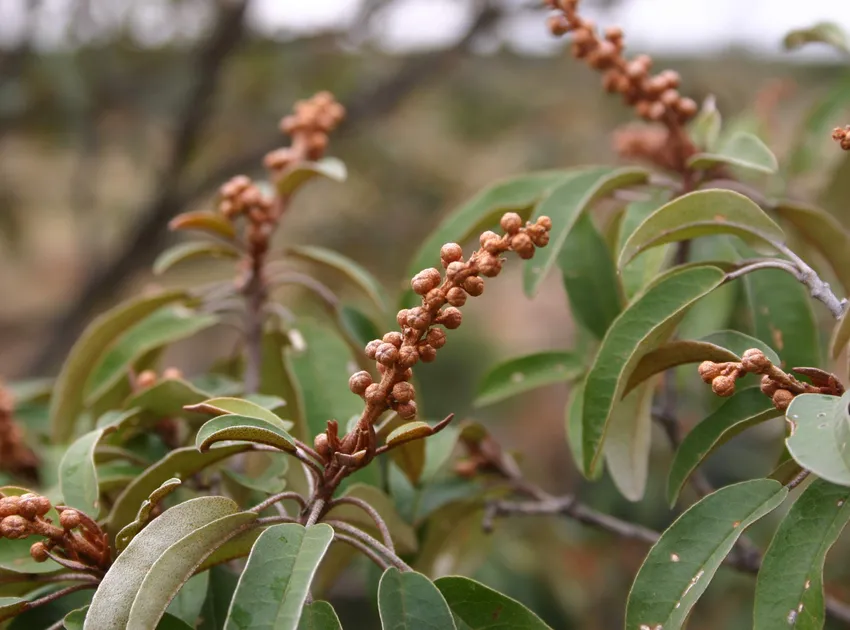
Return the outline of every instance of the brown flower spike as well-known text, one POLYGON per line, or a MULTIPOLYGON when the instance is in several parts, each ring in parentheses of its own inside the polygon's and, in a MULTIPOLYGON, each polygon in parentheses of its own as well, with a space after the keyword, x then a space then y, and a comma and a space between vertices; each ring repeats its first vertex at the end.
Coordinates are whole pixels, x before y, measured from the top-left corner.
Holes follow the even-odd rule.
POLYGON ((554 36, 572 33, 571 53, 574 57, 585 61, 590 67, 603 73, 602 84, 607 92, 620 94, 627 105, 634 107, 637 114, 646 121, 662 123, 667 129, 667 133, 661 136, 650 129, 630 129, 627 134, 616 139, 616 146, 624 157, 645 157, 671 170, 686 171, 686 159, 696 151, 683 126, 697 114, 698 106, 694 100, 681 95, 678 90, 681 80, 678 73, 668 69, 653 75, 650 71, 654 60, 644 53, 629 60, 624 57, 624 33, 619 27, 608 27, 601 38, 597 33, 595 23, 578 15, 579 0, 546 0, 546 5, 558 12, 548 18, 547 25, 554 36))
POLYGON ((23 433, 19 425, 14 420, 14 401, 11 393, 0 383, 0 469, 34 480, 38 480, 38 470, 39 460, 35 453, 25 443, 23 433))
MULTIPOLYGON (((383 338, 371 341, 365 348, 367 356, 375 361, 381 377, 376 383, 368 371, 359 372, 350 377, 349 388, 366 402, 355 429, 341 439, 337 435, 337 424, 331 420, 327 432, 316 437, 315 448, 327 463, 336 461, 341 465, 358 467, 367 464, 376 451, 374 424, 384 412, 391 409, 407 420, 413 419, 417 413, 411 368, 420 361, 431 362, 446 342, 444 329, 455 329, 461 325, 462 315, 459 309, 469 297, 482 295, 484 288, 484 277, 495 277, 501 270, 504 260, 500 255, 512 250, 525 259, 533 258, 536 248, 548 245, 551 222, 547 216, 524 224, 517 213, 507 213, 501 218, 502 236, 490 231, 483 233, 480 238, 481 248, 464 261, 462 249, 456 242, 443 245, 440 254, 444 274, 435 268, 426 269, 416 274, 411 281, 411 287, 422 299, 421 306, 398 311, 397 320, 401 330, 387 333, 383 338)), ((337 472, 331 464, 329 474, 337 472)))
POLYGON ((763 393, 770 398, 777 409, 784 411, 796 395, 803 393, 817 393, 838 396, 844 394, 844 387, 834 375, 815 368, 793 368, 794 372, 809 377, 813 384, 802 382, 774 365, 761 350, 753 348, 746 351, 742 356, 741 362, 716 363, 711 361, 705 361, 697 368, 703 381, 711 385, 715 394, 724 397, 732 396, 735 392, 736 380, 749 373, 762 375, 760 388, 763 393))

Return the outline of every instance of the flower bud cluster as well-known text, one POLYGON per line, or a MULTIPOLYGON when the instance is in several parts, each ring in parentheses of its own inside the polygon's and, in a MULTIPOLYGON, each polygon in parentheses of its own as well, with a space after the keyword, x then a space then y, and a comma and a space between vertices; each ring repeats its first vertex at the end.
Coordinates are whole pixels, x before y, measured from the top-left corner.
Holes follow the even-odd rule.
POLYGON ((284 117, 280 123, 280 130, 293 138, 292 147, 278 149, 267 154, 264 163, 267 169, 278 174, 294 163, 304 160, 317 160, 323 156, 329 142, 329 133, 335 129, 344 118, 345 110, 330 92, 323 91, 318 93, 308 100, 297 101, 294 114, 284 117))
POLYGON ((812 368, 796 368, 795 371, 808 375, 813 380, 813 384, 805 383, 786 373, 774 365, 761 350, 754 348, 745 351, 740 362, 732 362, 716 363, 708 360, 700 364, 698 371, 703 381, 711 385, 713 391, 716 395, 724 397, 732 396, 735 392, 736 380, 749 373, 762 375, 760 386, 761 391, 770 398, 777 409, 784 411, 796 395, 803 393, 820 393, 830 395, 840 395, 845 390, 833 375, 812 368))
POLYGON ((409 382, 412 377, 412 368, 417 362, 434 362, 438 350, 446 344, 446 335, 443 329, 456 329, 462 322, 461 308, 469 297, 481 296, 485 287, 482 276, 493 277, 500 273, 504 260, 500 255, 512 250, 525 259, 532 258, 537 248, 548 244, 551 221, 547 216, 525 224, 517 213, 505 213, 500 222, 505 234, 501 236, 491 231, 483 233, 480 238, 480 249, 464 260, 462 248, 456 243, 448 243, 441 248, 440 257, 444 273, 435 268, 424 269, 411 279, 411 289, 422 298, 421 306, 400 310, 396 316, 401 332, 394 331, 370 342, 365 349, 366 355, 376 362, 381 379, 376 383, 368 371, 354 373, 349 382, 350 390, 364 399, 366 406, 363 417, 371 425, 386 409, 393 409, 404 419, 414 419, 417 411, 414 388, 409 382))
POLYGON ((63 558, 97 568, 107 568, 111 559, 107 534, 89 517, 76 510, 59 506, 59 526, 54 525, 46 516, 54 506, 46 497, 31 492, 18 496, 3 496, 0 500, 0 537, 12 540, 21 539, 31 536, 43 536, 46 540, 34 543, 30 550, 31 557, 38 562, 43 562, 51 557, 51 551, 55 549, 61 551, 62 556, 53 556, 60 564, 63 558))
POLYGON ((243 216, 247 219, 245 237, 253 255, 262 255, 268 250, 269 242, 279 217, 276 215, 273 200, 263 194, 259 188, 251 179, 244 175, 239 175, 232 178, 219 189, 220 198, 218 209, 228 220, 233 221, 239 216, 243 216))
POLYGON ((850 125, 848 125, 843 128, 838 127, 833 130, 832 135, 833 140, 837 141, 841 148, 846 151, 850 150, 850 125))
POLYGON ((590 67, 603 72, 603 86, 607 92, 620 94, 627 105, 634 106, 639 116, 648 121, 662 121, 671 126, 678 126, 688 121, 697 113, 698 107, 692 99, 681 96, 678 90, 681 78, 675 71, 667 70, 651 75, 652 59, 647 55, 640 55, 631 60, 623 58, 623 31, 616 27, 607 28, 602 39, 598 36, 594 23, 577 15, 578 0, 547 0, 548 7, 559 11, 548 19, 547 25, 552 34, 556 36, 572 33, 571 53, 575 58, 585 60, 590 67))

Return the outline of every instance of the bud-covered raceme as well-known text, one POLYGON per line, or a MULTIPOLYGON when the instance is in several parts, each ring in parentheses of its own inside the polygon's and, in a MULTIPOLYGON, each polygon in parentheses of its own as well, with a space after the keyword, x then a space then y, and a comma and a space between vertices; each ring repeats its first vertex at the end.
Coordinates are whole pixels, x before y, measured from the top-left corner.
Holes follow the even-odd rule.
POLYGON ((411 289, 421 297, 421 305, 399 310, 396 318, 401 330, 390 332, 366 345, 364 354, 375 362, 381 381, 375 382, 367 371, 358 372, 349 379, 349 389, 364 398, 366 407, 357 426, 373 425, 384 411, 392 407, 403 419, 412 419, 416 415, 415 392, 409 381, 412 377, 411 369, 418 361, 429 362, 436 360, 438 351, 446 342, 445 329, 457 329, 464 319, 460 310, 470 296, 480 296, 484 290, 483 276, 493 277, 500 272, 503 262, 502 254, 512 250, 523 258, 531 258, 537 248, 548 244, 551 220, 544 216, 524 224, 519 214, 510 212, 503 215, 500 224, 506 235, 501 236, 491 231, 484 232, 480 237, 481 248, 465 261, 461 247, 456 243, 447 243, 440 249, 440 261, 446 273, 442 274, 435 268, 423 269, 411 279, 411 289))

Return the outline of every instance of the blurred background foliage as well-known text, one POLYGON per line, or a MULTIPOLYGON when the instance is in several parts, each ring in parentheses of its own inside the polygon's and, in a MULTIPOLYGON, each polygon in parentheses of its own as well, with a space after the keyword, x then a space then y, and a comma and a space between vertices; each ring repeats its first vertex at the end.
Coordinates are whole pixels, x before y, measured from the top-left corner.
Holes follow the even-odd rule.
MULTIPOLYGON (((348 164, 349 180, 343 185, 312 185, 285 223, 281 241, 332 247, 365 265, 397 296, 407 281, 403 271, 418 245, 446 213, 496 179, 525 171, 615 161, 610 134, 630 113, 600 89, 598 77, 564 54, 523 55, 499 43, 506 20, 525 20, 544 32, 544 11, 518 2, 467 3, 467 31, 445 47, 411 53, 388 53, 374 42, 389 2, 335 2, 353 16, 342 29, 269 32, 240 1, 180 0, 132 3, 114 0, 0 1, 4 49, 0 55, 0 369, 7 380, 55 373, 81 328, 99 310, 154 283, 148 264, 174 238, 165 230, 168 219, 181 211, 211 206, 217 186, 232 174, 259 174, 263 152, 283 142, 275 127, 294 102, 324 88, 332 91, 351 113, 330 151, 348 164)), ((552 277, 534 302, 522 297, 519 265, 509 265, 505 274, 465 308, 467 325, 453 333, 438 362, 417 369, 429 418, 452 412, 484 422, 520 459, 529 476, 554 493, 576 491, 595 508, 662 530, 672 518, 662 495, 671 453, 659 432, 656 438, 648 496, 636 505, 622 499, 607 478, 590 486, 576 473, 563 437, 565 386, 553 386, 497 406, 474 411, 471 405, 480 376, 500 358, 572 344, 575 329, 559 279, 552 277)), ((592 630, 619 627, 627 590, 647 549, 640 543, 620 541, 572 522, 538 519, 500 522, 496 535, 481 533, 479 513, 447 514, 447 528, 435 535, 457 540, 452 557, 433 559, 436 572, 466 572, 522 600, 556 628, 592 630)), ((850 84, 841 65, 762 56, 731 47, 706 56, 656 56, 656 66, 676 68, 683 76, 683 92, 699 101, 713 93, 726 120, 757 121, 779 156, 798 138, 804 116, 825 99, 850 103, 850 84)), ((697 607, 693 628, 750 628, 753 580, 723 569, 697 607)), ((768 473, 777 454, 753 447, 782 431, 780 421, 740 435, 712 458, 704 469, 716 484, 768 473)), ((347 628, 375 628, 374 592, 377 575, 364 563, 336 586, 331 596, 347 628)), ((844 180, 841 159, 825 132, 811 144, 816 167, 796 184, 795 195, 810 199, 831 182, 835 194, 844 180)), ((233 346, 234 337, 219 329, 178 346, 169 361, 188 373, 202 370, 233 346)), ((711 403, 694 370, 681 374, 686 427, 702 419, 711 403)), ((835 561, 826 570, 838 598, 850 600, 850 568, 835 561)), ((206 262, 169 276, 168 283, 199 282, 213 274, 206 262)), ((306 295, 290 291, 275 296, 298 312, 318 310, 306 295)), ((763 544, 779 514, 757 526, 753 536, 763 544)), ((642 0, 595 3, 602 16, 623 4, 638 5, 642 0)), ((819 124, 825 129, 849 122, 832 111, 819 124)), ((830 557, 840 558, 850 550, 846 538, 830 557)), ((345 291, 332 276, 327 285, 345 291)))

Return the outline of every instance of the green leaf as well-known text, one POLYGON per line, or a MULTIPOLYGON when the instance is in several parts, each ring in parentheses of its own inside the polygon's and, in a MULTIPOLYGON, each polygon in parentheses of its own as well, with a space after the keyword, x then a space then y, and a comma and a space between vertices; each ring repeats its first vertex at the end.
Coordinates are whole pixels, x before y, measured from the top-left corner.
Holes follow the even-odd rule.
MULTIPOLYGON (((156 626, 156 630, 191 630, 194 626, 194 618, 191 624, 176 616, 166 613, 156 626)), ((89 606, 87 605, 72 611, 65 616, 63 621, 65 630, 83 630, 85 619, 89 606)))
MULTIPOLYGON (((187 410, 192 412, 217 416, 232 414, 260 419, 283 431, 287 431, 293 427, 293 423, 280 417, 264 406, 250 400, 228 397, 218 397, 187 407, 187 410)), ((278 407, 284 404, 282 400, 269 396, 267 402, 274 404, 279 401, 278 407)))
POLYGON ((835 361, 850 341, 850 316, 848 316, 849 308, 844 314, 835 327, 831 336, 829 346, 829 351, 830 357, 835 361))
POLYGON ((397 568, 393 567, 386 570, 380 580, 378 594, 378 605, 383 630, 456 630, 452 614, 446 601, 438 589, 426 576, 416 572, 400 572, 397 568))
MULTIPOLYGON (((232 537, 238 532, 243 531, 257 519, 257 514, 250 512, 242 512, 224 516, 202 526, 186 535, 166 549, 148 570, 132 604, 127 625, 128 630, 146 630, 154 626, 164 613, 166 608, 181 588, 192 576, 196 567, 220 545, 232 537)), ((133 542, 119 559, 129 554, 133 542)), ((146 529, 136 538, 145 539, 146 529)))
MULTIPOLYGON (((146 609, 148 590, 144 585, 154 567, 162 558, 169 562, 182 560, 183 554, 168 550, 182 539, 205 531, 205 526, 219 523, 221 519, 237 515, 238 507, 232 500, 222 497, 200 497, 177 505, 167 510, 156 518, 130 542, 124 551, 114 562, 104 577, 92 600, 84 627, 88 630, 122 629, 133 627, 133 608, 137 602, 146 609), (143 588, 146 596, 141 598, 143 588)), ((148 617, 148 628, 152 627, 159 618, 170 600, 170 596, 165 600, 154 600, 161 608, 155 617, 148 617)), ((164 587, 169 582, 169 576, 161 575, 157 568, 157 577, 164 587)), ((187 557, 196 550, 194 546, 186 546, 187 557)), ((141 608, 134 614, 142 614, 141 608)), ((240 525, 246 521, 242 518, 240 525)))
POLYGON ((204 211, 193 211, 180 214, 173 218, 169 223, 169 229, 174 231, 181 230, 195 230, 205 232, 224 239, 228 241, 235 241, 236 235, 234 224, 218 212, 204 211))
POLYGON ((769 398, 762 393, 758 387, 745 389, 735 394, 695 427, 683 440, 677 451, 669 473, 667 488, 667 499, 671 506, 675 505, 677 499, 685 483, 696 468, 720 446, 736 435, 750 427, 780 415, 769 398))
POLYGON ((617 274, 608 246, 594 226, 589 214, 584 214, 577 221, 565 241, 558 260, 563 277, 563 282, 569 299, 571 311, 575 319, 600 339, 621 310, 621 299, 617 274))
POLYGON ((114 426, 94 430, 82 436, 69 446, 59 465, 59 483, 64 505, 77 509, 95 517, 99 511, 99 494, 98 477, 95 465, 95 451, 99 442, 104 435, 115 430, 114 426))
POLYGON ((517 601, 478 582, 465 577, 455 576, 440 577, 434 582, 448 604, 453 614, 471 630, 550 630, 548 626, 534 613, 517 601))
POLYGON ((581 474, 590 479, 597 480, 602 476, 603 468, 599 467, 591 474, 586 473, 583 468, 583 428, 582 424, 583 416, 584 382, 579 381, 572 387, 565 410, 565 428, 568 444, 575 464, 581 474))
POLYGON ((781 523, 763 559, 756 586, 754 616, 754 630, 769 630, 788 627, 800 630, 818 630, 824 627, 825 615, 823 584, 823 570, 826 554, 838 538, 850 518, 850 488, 831 484, 817 478, 799 497, 781 523))
POLYGON ((479 408, 553 383, 564 382, 577 378, 584 370, 583 361, 573 353, 560 351, 535 353, 511 359, 492 368, 484 377, 480 383, 474 405, 479 408))
POLYGON ((548 171, 526 174, 494 183, 447 216, 423 243, 408 268, 407 276, 411 277, 423 269, 438 265, 440 248, 446 243, 455 241, 462 243, 499 223, 502 213, 514 211, 524 215, 559 182, 575 177, 585 171, 577 171, 548 171))
MULTIPOLYGON (((419 482, 425 463, 426 440, 419 439, 406 442, 392 449, 389 453, 390 457, 401 469, 410 481, 415 484, 419 482)), ((381 424, 380 430, 376 434, 378 441, 387 443, 391 436, 394 441, 402 436, 400 432, 406 432, 410 430, 424 434, 431 431, 430 424, 417 422, 408 423, 396 413, 392 413, 381 424)), ((358 418, 354 416, 349 422, 355 422, 358 418)))
POLYGON ((89 406, 117 384, 117 382, 126 377, 128 371, 136 362, 149 353, 175 342, 189 337, 216 324, 220 320, 215 315, 200 314, 181 306, 161 308, 128 330, 104 356, 88 379, 86 402, 89 406))
POLYGON ((216 447, 205 453, 199 453, 194 446, 175 449, 150 467, 130 484, 115 500, 107 520, 107 530, 112 534, 117 533, 134 520, 139 508, 145 500, 165 482, 173 477, 186 478, 207 467, 215 464, 231 456, 251 449, 251 444, 240 444, 231 446, 216 447))
POLYGON ((356 262, 334 251, 316 246, 290 246, 284 251, 287 256, 315 263, 332 270, 343 274, 365 293, 375 305, 380 312, 385 312, 388 308, 389 301, 383 288, 374 276, 356 262))
POLYGON ((743 278, 754 320, 755 335, 777 351, 782 360, 780 365, 787 368, 798 367, 816 367, 822 364, 817 323, 812 308, 812 302, 807 289, 792 276, 782 270, 765 269, 752 272, 743 278))
POLYGON ((207 571, 195 575, 188 579, 168 605, 166 613, 175 617, 194 627, 198 617, 201 613, 206 598, 211 574, 207 571))
POLYGON ((50 406, 50 415, 52 439, 57 443, 65 443, 74 435, 77 420, 82 409, 85 386, 92 371, 102 358, 113 342, 135 324, 141 321, 164 305, 186 299, 186 292, 175 290, 142 297, 121 304, 96 318, 84 331, 70 352, 57 378, 50 406))
POLYGON ((292 363, 292 357, 293 349, 287 334, 279 329, 271 329, 263 335, 263 362, 261 372, 261 381, 259 391, 263 394, 279 397, 286 401, 287 414, 296 425, 290 430, 298 439, 306 440, 312 437, 307 430, 303 396, 297 384, 292 363))
POLYGON ((705 497, 686 511, 664 532, 648 554, 631 588, 626 609, 626 628, 637 629, 642 625, 651 628, 662 627, 666 630, 676 630, 682 627, 692 607, 708 586, 715 573, 740 536, 747 527, 779 506, 788 494, 788 489, 774 480, 758 479, 727 486, 705 497))
POLYGON ((205 452, 215 443, 223 441, 242 441, 268 445, 284 451, 293 452, 297 449, 291 436, 274 424, 258 418, 232 414, 226 414, 210 420, 199 429, 195 442, 199 451, 205 452))
POLYGON ((608 435, 604 447, 605 463, 614 483, 623 496, 630 501, 639 501, 645 493, 651 444, 652 416, 651 411, 654 393, 657 387, 658 378, 645 383, 633 391, 614 406, 609 422, 608 435))
POLYGON ((845 32, 839 24, 829 21, 821 21, 807 28, 792 30, 784 37, 783 42, 784 47, 790 51, 811 43, 821 43, 826 44, 844 53, 850 53, 850 43, 845 32))
MULTIPOLYGON (((407 554, 416 552, 418 547, 417 535, 412 526, 402 519, 390 497, 377 487, 361 483, 351 484, 341 496, 346 497, 352 497, 361 499, 373 507, 387 524, 392 538, 400 553, 407 554)), ((333 518, 350 523, 376 536, 380 536, 374 522, 368 514, 358 507, 350 504, 341 504, 333 508, 332 512, 333 518)))
POLYGON ((275 183, 277 192, 281 197, 289 197, 299 188, 308 181, 318 176, 326 178, 336 182, 344 182, 347 178, 347 168, 341 160, 333 157, 327 157, 315 162, 299 162, 296 166, 288 168, 275 183))
POLYGON ((125 403, 125 408, 138 408, 157 417, 184 417, 201 418, 204 416, 196 415, 192 416, 184 411, 185 408, 210 398, 210 394, 199 389, 184 380, 175 378, 161 380, 150 387, 142 390, 130 397, 125 403))
POLYGON ((847 415, 847 406, 850 401, 850 394, 839 397, 816 394, 801 394, 794 397, 786 412, 786 419, 790 427, 790 432, 786 440, 786 445, 793 459, 802 466, 823 479, 842 486, 850 486, 850 463, 843 458, 838 433, 847 415))
POLYGON ((86 606, 73 610, 64 617, 63 623, 65 630, 83 630, 85 618, 89 608, 87 604, 86 606))
MULTIPOLYGON (((651 249, 635 256, 630 262, 620 269, 620 279, 625 296, 629 301, 655 279, 661 271, 671 252, 672 246, 668 245, 651 249)), ((670 194, 667 190, 657 192, 647 199, 632 202, 626 207, 620 226, 616 251, 621 251, 630 236, 646 218, 663 206, 669 200, 670 194)))
POLYGON ((240 251, 234 246, 226 243, 199 241, 191 241, 178 244, 162 252, 156 259, 153 265, 153 273, 160 276, 177 264, 187 260, 205 257, 238 259, 241 255, 240 251))
POLYGON ((302 394, 307 421, 308 435, 313 436, 325 430, 327 420, 336 419, 343 428, 352 416, 359 415, 362 410, 362 400, 348 390, 348 382, 350 375, 356 368, 348 347, 336 334, 312 320, 299 320, 299 330, 302 334, 306 343, 306 349, 300 355, 293 357, 293 367, 297 382, 302 394))
POLYGON ((298 630, 342 630, 341 624, 332 606, 328 602, 322 601, 316 601, 305 606, 298 626, 298 630))
POLYGON ((719 137, 722 126, 722 118, 720 113, 716 106, 716 99, 712 94, 705 98, 698 114, 688 126, 688 134, 692 141, 699 147, 704 150, 711 150, 715 145, 719 137))
MULTIPOLYGON (((537 252, 535 258, 526 262, 524 270, 524 287, 526 294, 530 297, 535 295, 547 274, 559 259, 567 238, 582 215, 597 201, 617 189, 646 182, 649 173, 643 169, 631 168, 605 168, 591 170, 568 179, 556 186, 546 198, 535 207, 531 220, 541 216, 550 216, 553 225, 548 246, 537 252)), ((566 269, 566 260, 561 267, 566 269)))
POLYGON ((241 576, 229 610, 225 630, 297 630, 302 611, 314 575, 333 538, 333 531, 330 526, 321 523, 307 528, 297 524, 285 524, 269 527, 258 538, 250 554, 247 565, 241 576))
POLYGON ((624 396, 641 383, 652 376, 678 366, 691 363, 697 363, 708 360, 718 362, 740 361, 743 352, 751 348, 761 349, 771 361, 778 364, 779 358, 773 350, 761 341, 737 331, 720 331, 700 340, 673 340, 646 354, 639 362, 630 376, 624 391, 624 396))
POLYGON ((721 284, 724 278, 723 272, 715 267, 697 266, 672 270, 631 304, 615 321, 603 340, 593 365, 587 375, 583 401, 583 468, 589 475, 595 471, 601 452, 613 407, 620 399, 628 379, 635 367, 644 356, 664 342, 672 333, 689 306, 721 284))
POLYGON ((267 452, 265 453, 252 453, 251 456, 264 456, 268 464, 261 472, 250 474, 244 474, 226 468, 222 470, 222 474, 244 488, 270 494, 280 492, 285 486, 285 475, 288 470, 288 458, 278 453, 267 452))
POLYGON ((754 134, 742 132, 737 132, 730 136, 718 146, 716 151, 708 153, 697 153, 688 160, 688 167, 699 170, 707 170, 719 164, 726 164, 760 172, 770 174, 776 173, 779 167, 777 159, 771 150, 754 134))
POLYGON ((784 234, 779 226, 762 211, 760 207, 744 195, 728 190, 711 189, 692 192, 677 198, 663 206, 643 221, 627 240, 620 253, 618 265, 621 269, 639 253, 660 245, 715 234, 733 234, 754 245, 784 241, 784 234))
POLYGON ((775 205, 774 209, 779 216, 792 224, 798 234, 816 249, 825 259, 843 286, 846 293, 850 293, 850 234, 835 217, 821 209, 790 201, 782 201, 775 205))
POLYGON ((26 599, 17 597, 0 597, 0 621, 14 617, 28 608, 28 603, 26 599))
POLYGON ((181 485, 181 481, 176 478, 171 478, 164 482, 145 499, 140 506, 135 519, 118 532, 115 538, 115 547, 119 554, 127 545, 134 536, 145 527, 151 518, 151 513, 154 507, 167 496, 174 491, 181 485))

